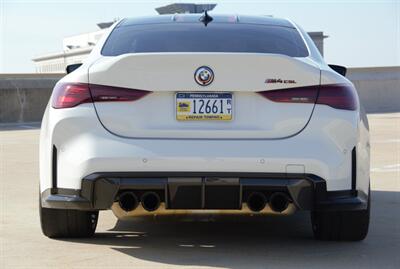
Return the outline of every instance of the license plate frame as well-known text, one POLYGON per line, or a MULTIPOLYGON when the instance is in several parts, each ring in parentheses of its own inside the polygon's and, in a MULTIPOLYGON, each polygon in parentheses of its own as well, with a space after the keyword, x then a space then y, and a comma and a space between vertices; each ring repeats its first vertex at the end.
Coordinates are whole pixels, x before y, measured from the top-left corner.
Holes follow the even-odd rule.
POLYGON ((174 97, 175 101, 175 117, 177 121, 206 121, 229 122, 233 120, 234 93, 230 92, 186 92, 182 91, 176 93, 174 97), (193 113, 193 111, 196 107, 197 112, 200 112, 201 106, 202 104, 204 113, 193 113), (207 106, 209 106, 210 112, 206 112, 207 106), (212 104, 207 105, 208 99, 212 104), (195 99, 200 103, 196 105, 195 99), (214 111, 216 106, 217 112, 214 111), (202 103, 199 101, 202 100, 202 103))

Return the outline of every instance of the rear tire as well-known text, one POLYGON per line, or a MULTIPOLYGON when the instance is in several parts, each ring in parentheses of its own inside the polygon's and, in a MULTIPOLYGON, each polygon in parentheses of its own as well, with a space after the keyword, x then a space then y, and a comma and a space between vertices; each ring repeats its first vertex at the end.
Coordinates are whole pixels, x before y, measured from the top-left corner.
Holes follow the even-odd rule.
POLYGON ((40 201, 39 203, 39 207, 41 228, 44 235, 50 238, 75 238, 90 237, 94 235, 97 224, 98 216, 98 211, 84 211, 65 209, 59 209, 43 208, 40 201))
POLYGON ((364 240, 368 233, 370 214, 370 197, 368 197, 368 206, 366 210, 346 211, 340 211, 312 212, 311 217, 314 236, 317 240, 337 241, 359 241, 364 240))

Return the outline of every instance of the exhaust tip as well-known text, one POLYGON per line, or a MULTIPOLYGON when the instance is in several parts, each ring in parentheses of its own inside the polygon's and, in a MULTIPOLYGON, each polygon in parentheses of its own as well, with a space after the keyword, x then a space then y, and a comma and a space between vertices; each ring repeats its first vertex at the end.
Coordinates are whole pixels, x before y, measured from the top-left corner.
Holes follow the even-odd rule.
POLYGON ((158 209, 160 205, 160 198, 158 194, 154 192, 147 192, 142 195, 141 200, 142 207, 149 212, 154 211, 158 209))
POLYGON ((280 192, 276 192, 271 195, 269 203, 271 209, 276 212, 282 212, 288 208, 289 204, 289 197, 284 193, 280 192))
POLYGON ((128 191, 129 192, 123 192, 119 197, 119 205, 124 211, 128 212, 133 210, 136 209, 139 203, 137 196, 132 192, 128 191))
POLYGON ((247 200, 247 205, 251 211, 255 212, 259 212, 265 208, 267 201, 266 197, 263 193, 259 192, 252 192, 249 196, 247 200))

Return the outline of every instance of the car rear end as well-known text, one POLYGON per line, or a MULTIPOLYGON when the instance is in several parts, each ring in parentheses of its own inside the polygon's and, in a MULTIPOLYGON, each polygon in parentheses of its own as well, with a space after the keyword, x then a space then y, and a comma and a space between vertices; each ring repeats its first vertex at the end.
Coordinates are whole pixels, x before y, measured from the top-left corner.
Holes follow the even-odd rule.
POLYGON ((367 208, 369 174, 368 130, 361 113, 356 91, 348 80, 332 71, 322 60, 306 34, 290 21, 270 18, 216 16, 206 25, 199 16, 177 15, 148 19, 130 19, 119 22, 93 51, 87 63, 61 80, 56 86, 44 117, 41 136, 41 203, 44 208, 94 211, 112 208, 117 217, 122 218, 152 214, 185 214, 189 212, 206 212, 240 214, 290 213, 296 210, 324 211, 363 210, 367 208))

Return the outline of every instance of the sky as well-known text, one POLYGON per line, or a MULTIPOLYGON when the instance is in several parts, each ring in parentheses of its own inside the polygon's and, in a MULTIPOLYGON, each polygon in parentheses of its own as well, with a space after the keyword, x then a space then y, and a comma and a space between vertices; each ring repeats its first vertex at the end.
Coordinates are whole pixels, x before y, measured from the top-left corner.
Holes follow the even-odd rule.
POLYGON ((209 3, 218 3, 212 14, 270 15, 291 19, 300 25, 307 31, 322 31, 329 36, 325 41, 324 51, 326 63, 343 65, 349 67, 388 66, 400 66, 400 0, 350 1, 315 0, 247 1, 217 1, 202 0, 196 1, 169 1, 99 0, 95 1, 87 0, 80 1, 74 0, 0 0, 0 73, 29 73, 35 71, 34 64, 31 59, 37 56, 54 52, 62 52, 62 38, 74 35, 98 30, 96 23, 110 21, 119 18, 152 15, 157 14, 154 8, 168 4, 180 2, 209 3))

